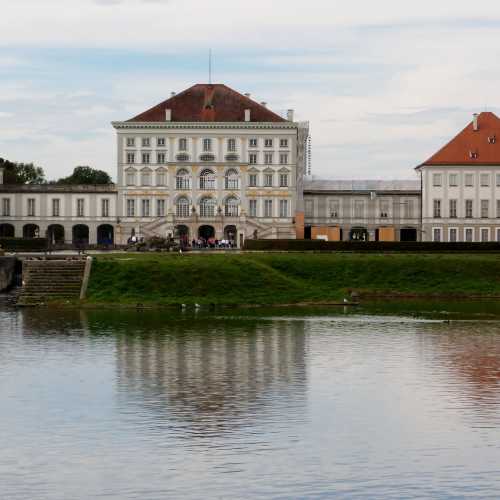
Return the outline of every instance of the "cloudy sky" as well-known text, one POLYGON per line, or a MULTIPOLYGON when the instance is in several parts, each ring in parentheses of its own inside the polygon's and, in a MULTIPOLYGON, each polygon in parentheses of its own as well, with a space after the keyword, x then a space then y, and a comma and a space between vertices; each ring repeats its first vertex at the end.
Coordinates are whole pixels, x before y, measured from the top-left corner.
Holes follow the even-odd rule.
POLYGON ((416 2, 388 0, 312 0, 306 1, 284 0, 231 0, 20 0, 2 3, 0 15, 0 157, 40 164, 51 179, 66 175, 75 165, 89 165, 115 173, 114 132, 109 122, 129 118, 194 83, 207 81, 207 56, 210 46, 214 52, 214 80, 251 94, 278 112, 294 107, 297 119, 310 121, 313 147, 313 173, 332 178, 413 178, 413 168, 466 125, 474 111, 500 111, 500 102, 497 96, 500 85, 500 2, 494 1, 420 0, 416 2))

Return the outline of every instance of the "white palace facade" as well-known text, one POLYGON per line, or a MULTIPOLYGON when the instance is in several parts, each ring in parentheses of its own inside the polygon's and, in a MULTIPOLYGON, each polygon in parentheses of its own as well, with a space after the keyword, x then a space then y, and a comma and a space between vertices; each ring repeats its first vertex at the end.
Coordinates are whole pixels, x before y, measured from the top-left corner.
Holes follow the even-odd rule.
POLYGON ((92 186, 34 185, 7 185, 0 170, 0 237, 48 237, 53 244, 123 245, 134 235, 146 238, 154 236, 181 238, 187 244, 197 237, 232 240, 239 248, 247 238, 406 241, 424 240, 455 241, 481 241, 500 238, 500 153, 496 138, 500 138, 500 120, 490 112, 476 116, 473 123, 443 150, 416 169, 420 175, 409 181, 334 181, 306 176, 308 123, 295 121, 293 109, 281 116, 268 109, 265 103, 260 103, 221 84, 197 84, 129 120, 111 123, 116 131, 117 165, 117 184, 92 186))

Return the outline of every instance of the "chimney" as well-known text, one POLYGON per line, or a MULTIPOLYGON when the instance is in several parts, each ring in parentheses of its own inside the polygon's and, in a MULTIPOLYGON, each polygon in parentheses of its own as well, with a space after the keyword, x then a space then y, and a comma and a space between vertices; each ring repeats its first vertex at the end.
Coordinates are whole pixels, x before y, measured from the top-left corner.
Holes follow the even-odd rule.
POLYGON ((292 109, 288 109, 287 112, 287 120, 291 122, 295 121, 294 120, 294 110, 292 109))
POLYGON ((172 110, 170 109, 165 109, 165 120, 169 122, 172 121, 172 110))
POLYGON ((174 91, 171 92, 171 97, 174 97, 176 94, 176 92, 174 91))
POLYGON ((244 94, 245 97, 250 98, 251 96, 251 94, 247 92, 247 93, 244 94))
POLYGON ((1 186, 4 182, 4 167, 1 167, 0 165, 0 184, 1 186))
POLYGON ((250 122, 251 120, 251 110, 249 109, 245 109, 245 122, 250 122))
POLYGON ((478 113, 474 113, 473 116, 473 129, 474 131, 478 131, 479 129, 479 125, 478 121, 479 115, 478 113))
POLYGON ((267 105, 267 102, 261 102, 260 104, 264 107, 268 106, 267 105))

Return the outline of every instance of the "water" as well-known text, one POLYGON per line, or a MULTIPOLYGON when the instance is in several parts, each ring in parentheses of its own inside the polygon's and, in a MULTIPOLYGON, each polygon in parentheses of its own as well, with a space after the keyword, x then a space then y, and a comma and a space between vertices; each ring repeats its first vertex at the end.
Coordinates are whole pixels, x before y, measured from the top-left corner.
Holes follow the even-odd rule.
POLYGON ((470 309, 460 321, 443 322, 442 307, 418 307, 418 317, 388 315, 378 304, 369 311, 304 310, 244 311, 211 314, 107 311, 71 312, 0 309, 0 498, 10 500, 217 498, 461 498, 465 497, 498 498, 500 494, 500 326, 496 304, 478 314, 470 309))

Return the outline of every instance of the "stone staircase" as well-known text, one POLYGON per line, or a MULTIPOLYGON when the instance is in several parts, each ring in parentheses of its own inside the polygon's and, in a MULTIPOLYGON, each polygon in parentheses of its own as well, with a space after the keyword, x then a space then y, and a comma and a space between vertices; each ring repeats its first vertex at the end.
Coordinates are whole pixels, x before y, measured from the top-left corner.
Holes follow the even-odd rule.
POLYGON ((83 258, 51 260, 25 260, 23 263, 23 275, 22 279, 23 285, 17 303, 20 306, 28 306, 44 304, 48 302, 55 301, 75 300, 79 298, 81 293, 84 277, 87 259, 83 258))

